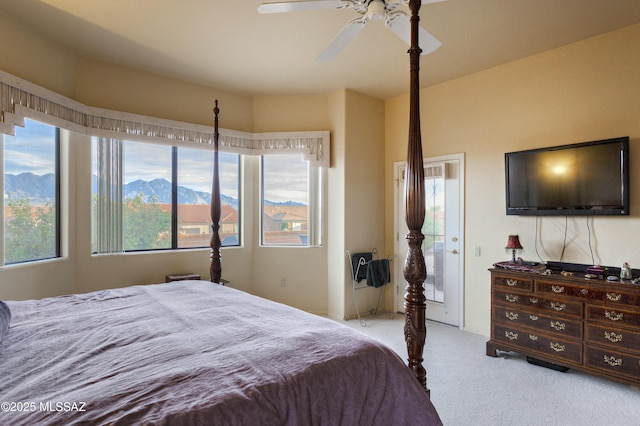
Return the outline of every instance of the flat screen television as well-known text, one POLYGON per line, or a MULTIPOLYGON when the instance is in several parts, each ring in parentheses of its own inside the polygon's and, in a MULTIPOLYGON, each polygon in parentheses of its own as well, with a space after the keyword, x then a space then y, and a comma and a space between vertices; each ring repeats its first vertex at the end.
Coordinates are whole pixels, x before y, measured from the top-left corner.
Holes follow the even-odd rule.
POLYGON ((505 158, 506 186, 506 215, 629 215, 629 137, 611 139, 506 153, 505 158))

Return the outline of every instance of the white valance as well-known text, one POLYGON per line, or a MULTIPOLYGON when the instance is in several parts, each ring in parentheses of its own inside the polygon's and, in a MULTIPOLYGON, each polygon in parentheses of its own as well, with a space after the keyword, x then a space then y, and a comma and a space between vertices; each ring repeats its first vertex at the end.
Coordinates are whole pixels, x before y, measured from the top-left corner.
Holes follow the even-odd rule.
MULTIPOLYGON (((13 135, 15 125, 24 126, 24 117, 43 121, 61 128, 92 136, 163 143, 181 146, 193 146, 193 144, 213 144, 214 127, 157 118, 87 106, 0 70, 0 132, 13 135)), ((330 133, 326 131, 261 133, 252 133, 219 128, 219 143, 220 151, 233 152, 248 155, 280 154, 288 152, 301 152, 312 166, 329 166, 330 133)))

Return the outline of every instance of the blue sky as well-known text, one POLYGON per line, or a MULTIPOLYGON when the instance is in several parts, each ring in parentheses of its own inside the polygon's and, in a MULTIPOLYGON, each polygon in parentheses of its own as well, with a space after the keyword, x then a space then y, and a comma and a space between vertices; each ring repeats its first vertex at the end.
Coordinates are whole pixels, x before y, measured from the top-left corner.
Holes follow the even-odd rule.
POLYGON ((308 204, 308 162, 304 161, 301 154, 295 157, 300 161, 292 161, 292 155, 272 155, 264 156, 263 162, 265 169, 264 198, 276 202, 296 201, 301 203, 308 204))
POLYGON ((38 175, 42 175, 55 172, 55 167, 53 159, 55 136, 55 128, 29 119, 25 120, 25 128, 15 126, 15 136, 7 135, 3 135, 4 145, 4 173, 9 174, 17 174, 25 172, 30 172, 38 175))

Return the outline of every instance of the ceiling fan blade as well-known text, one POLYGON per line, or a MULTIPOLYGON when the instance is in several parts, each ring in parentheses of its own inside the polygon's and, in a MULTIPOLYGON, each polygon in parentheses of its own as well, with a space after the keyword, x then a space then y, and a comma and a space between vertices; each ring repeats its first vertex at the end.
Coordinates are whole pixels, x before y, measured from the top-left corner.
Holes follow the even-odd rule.
POLYGON ((343 0, 312 0, 310 1, 280 2, 274 3, 263 3, 258 8, 258 13, 279 13, 299 11, 322 10, 337 9, 345 6, 343 0))
POLYGON ((334 59, 354 38, 362 29, 365 25, 367 21, 366 18, 356 18, 346 24, 343 28, 327 47, 316 59, 318 62, 328 62, 334 59))
MULTIPOLYGON (((403 40, 409 45, 411 45, 411 25, 409 16, 403 12, 396 12, 390 13, 385 23, 391 30, 395 34, 403 40)), ((434 36, 420 25, 418 28, 419 45, 422 50, 422 56, 431 53, 439 48, 442 43, 434 36)))
MULTIPOLYGON (((422 3, 422 5, 436 3, 446 1, 448 0, 424 0, 420 3, 422 3)), ((409 2, 409 0, 400 0, 396 2, 387 2, 387 5, 391 3, 392 4, 400 4, 406 6, 408 6, 409 2)))

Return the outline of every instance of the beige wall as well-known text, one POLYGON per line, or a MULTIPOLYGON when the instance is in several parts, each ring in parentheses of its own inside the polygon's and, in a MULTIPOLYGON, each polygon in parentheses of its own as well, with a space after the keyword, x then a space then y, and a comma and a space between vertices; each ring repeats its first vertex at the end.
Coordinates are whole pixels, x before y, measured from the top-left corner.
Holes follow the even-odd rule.
MULTIPOLYGON (((254 214, 251 219, 253 223, 252 256, 252 266, 251 289, 254 294, 301 308, 308 311, 323 314, 327 312, 327 246, 301 248, 275 247, 262 247, 258 236, 260 227, 260 214, 254 214), (280 286, 282 277, 285 279, 285 287, 280 286)), ((255 97, 253 103, 254 132, 330 130, 331 124, 328 119, 328 100, 326 95, 314 95, 297 97, 285 96, 255 97)), ((259 211, 260 204, 259 180, 257 176, 253 180, 253 190, 252 211, 259 211)), ((326 199, 322 201, 323 209, 323 218, 327 216, 326 199)), ((256 161, 256 171, 258 171, 259 161, 256 161)))
MULTIPOLYGON (((366 252, 376 248, 380 257, 394 254, 385 250, 384 229, 384 215, 385 195, 383 190, 384 182, 384 102, 352 91, 347 91, 345 120, 346 126, 344 185, 345 196, 344 211, 345 233, 343 253, 346 248, 351 253, 366 252)), ((369 288, 355 291, 359 310, 364 313, 375 307, 380 290, 369 288)), ((346 266, 345 302, 350 307, 353 294, 350 266, 346 266)), ((356 315, 355 308, 351 315, 356 315)), ((346 264, 343 258, 342 265, 346 264)), ((393 287, 388 285, 385 289, 393 287)))
POLYGON ((328 262, 327 272, 328 302, 328 315, 333 318, 344 318, 346 302, 345 296, 346 272, 344 257, 346 232, 346 218, 344 213, 346 202, 346 162, 345 158, 346 152, 346 90, 342 89, 329 95, 329 103, 330 119, 333 125, 331 141, 331 165, 328 175, 328 204, 327 225, 324 230, 327 236, 328 262))
MULTIPOLYGON (((270 248, 260 247, 257 240, 253 244, 254 284, 253 290, 257 294, 311 311, 325 313, 332 317, 343 318, 351 301, 351 285, 344 250, 362 251, 377 247, 381 252, 384 245, 384 194, 381 190, 384 176, 384 105, 382 101, 347 90, 341 90, 327 95, 254 97, 254 131, 331 130, 331 165, 325 182, 328 186, 326 198, 323 202, 324 230, 322 247, 304 249, 270 248), (280 277, 286 277, 287 285, 283 288, 279 286, 280 277)), ((360 306, 370 309, 376 300, 372 292, 363 291, 359 296, 360 306)))
POLYGON ((13 22, 0 11, 0 64, 0 68, 4 71, 21 77, 26 80, 68 97, 73 97, 75 88, 76 56, 60 46, 43 38, 13 22))
POLYGON ((75 94, 74 99, 87 105, 118 111, 122 111, 155 117, 204 125, 213 125, 213 111, 214 101, 218 98, 220 109, 220 126, 224 128, 252 132, 252 99, 209 87, 172 79, 149 73, 126 68, 108 63, 79 58, 77 64, 75 94))
MULTIPOLYGON (((495 262, 509 258, 504 248, 508 234, 518 234, 525 249, 521 256, 528 260, 539 260, 535 250, 536 245, 543 260, 559 261, 562 250, 565 221, 563 217, 539 219, 539 233, 536 239, 536 219, 532 217, 505 216, 504 152, 629 135, 631 142, 631 164, 640 164, 640 48, 640 25, 631 27, 491 69, 421 91, 422 134, 424 154, 428 157, 462 152, 466 153, 465 284, 465 329, 488 336, 490 316, 490 293, 488 268, 495 262), (481 247, 481 257, 474 257, 475 246, 481 247)), ((640 252, 634 237, 640 230, 640 176, 635 167, 631 171, 631 217, 590 217, 591 241, 596 264, 619 266, 625 261, 636 267, 640 266, 640 252)), ((408 95, 386 101, 386 200, 393 200, 393 162, 405 160, 408 128, 408 95)), ((567 244, 563 260, 568 262, 592 264, 586 217, 568 219, 567 244)), ((393 204, 386 202, 386 247, 393 247, 393 204)))

